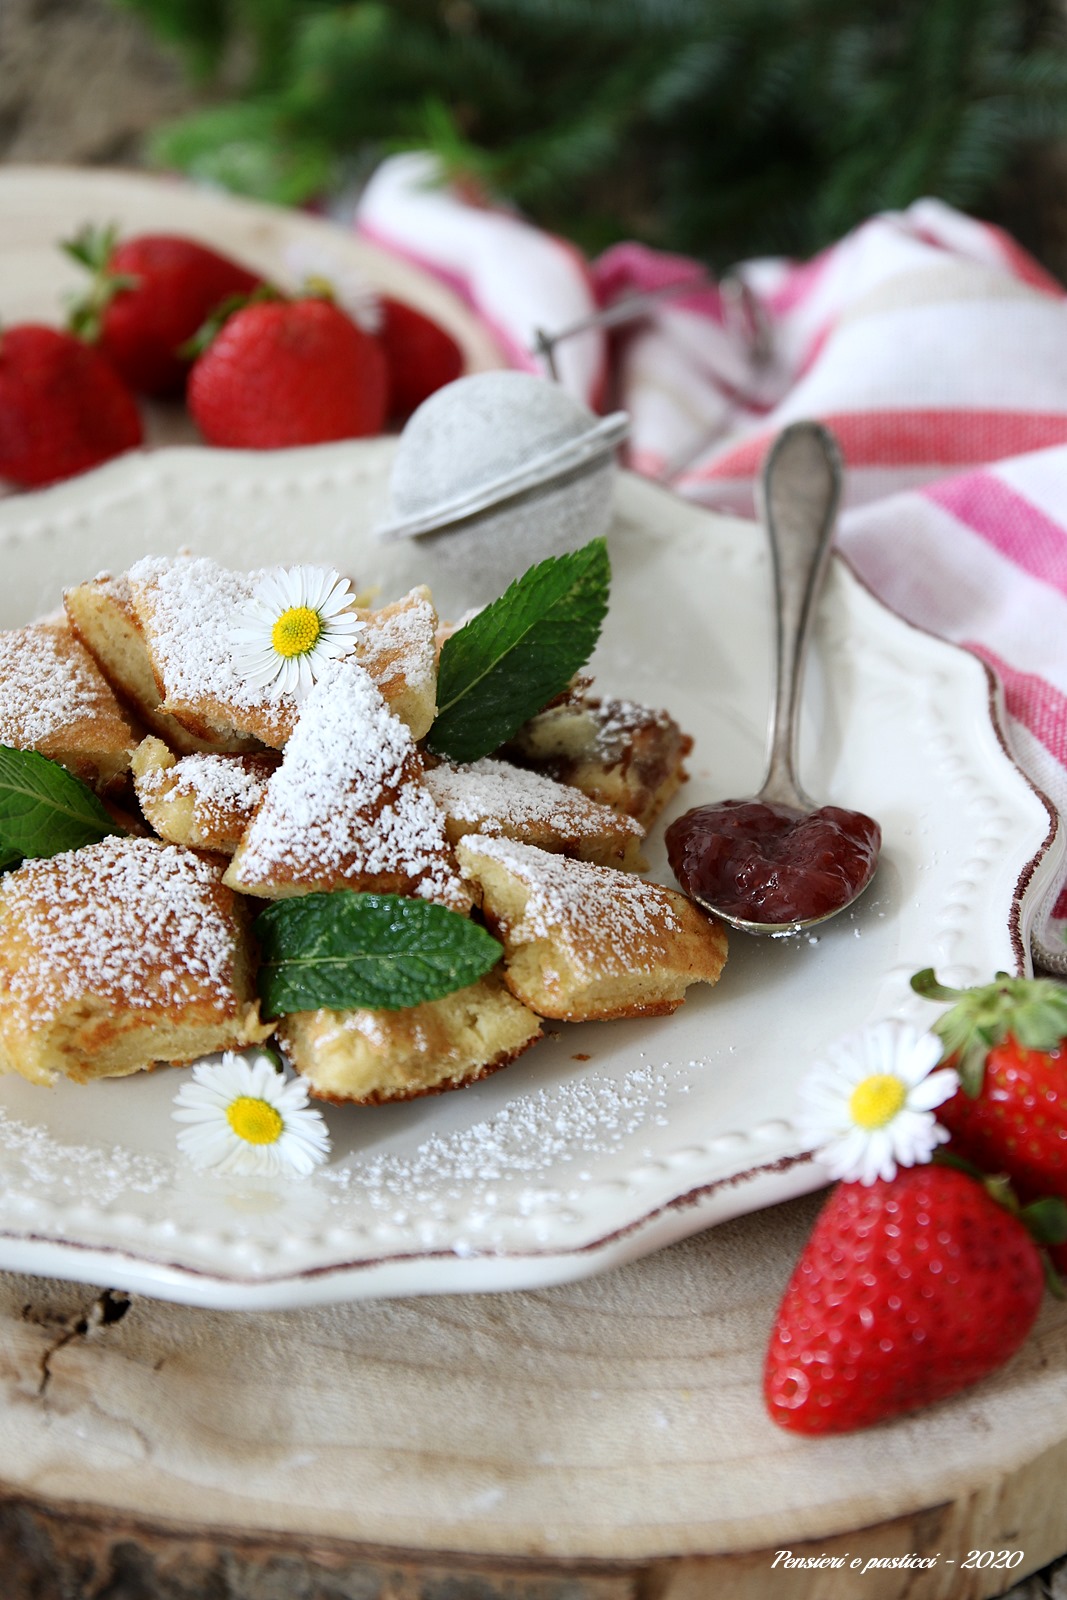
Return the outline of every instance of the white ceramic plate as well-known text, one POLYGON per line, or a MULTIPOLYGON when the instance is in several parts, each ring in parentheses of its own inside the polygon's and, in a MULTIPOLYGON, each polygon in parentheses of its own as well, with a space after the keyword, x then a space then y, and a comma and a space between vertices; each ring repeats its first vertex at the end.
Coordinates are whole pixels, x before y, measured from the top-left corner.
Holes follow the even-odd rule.
MULTIPOLYGON (((382 1109, 327 1108, 334 1152, 328 1169, 305 1182, 238 1181, 195 1175, 177 1159, 170 1111, 181 1068, 54 1091, 0 1079, 0 1267, 76 1278, 217 1307, 279 1307, 372 1296, 537 1286, 591 1274, 727 1218, 806 1191, 821 1182, 791 1123, 797 1079, 827 1041, 882 1015, 932 1016, 907 987, 911 972, 932 964, 947 981, 976 981, 1001 969, 1024 970, 1029 918, 1062 849, 1046 806, 1004 752, 989 675, 976 658, 918 632, 882 608, 837 561, 822 606, 806 692, 801 771, 813 794, 875 814, 884 826, 885 854, 874 884, 854 911, 809 934, 772 942, 734 936, 724 978, 665 1020, 562 1026, 510 1068, 465 1091, 382 1109)), ((434 580, 419 545, 373 545, 367 532, 379 515, 392 445, 382 441, 266 455, 176 449, 124 459, 71 484, 0 504, 0 625, 10 626, 56 606, 64 583, 186 545, 236 566, 322 559, 396 594, 418 579, 434 580)), ((613 604, 594 666, 602 690, 668 707, 696 739, 690 782, 674 808, 755 789, 761 774, 769 681, 769 573, 762 534, 754 525, 708 515, 633 477, 622 477, 612 536, 613 604)), ((464 596, 438 590, 443 614, 457 614, 464 596)), ((668 878, 658 829, 652 851, 654 875, 668 878)))

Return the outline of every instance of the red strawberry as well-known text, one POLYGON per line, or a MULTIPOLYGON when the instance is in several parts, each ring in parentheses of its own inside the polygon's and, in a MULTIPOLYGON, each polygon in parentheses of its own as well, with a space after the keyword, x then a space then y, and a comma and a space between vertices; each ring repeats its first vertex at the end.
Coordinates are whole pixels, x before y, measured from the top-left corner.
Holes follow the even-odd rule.
POLYGON ((180 351, 224 301, 249 294, 262 280, 247 269, 197 241, 172 234, 139 235, 118 243, 116 229, 87 229, 64 248, 95 274, 92 286, 71 314, 71 330, 97 342, 131 388, 150 396, 180 395, 192 360, 180 351))
POLYGON ((990 1374, 1010 1358, 1026 1338, 1039 1310, 1044 1282, 1043 1258, 1023 1223, 989 1195, 981 1183, 955 1168, 933 1164, 902 1169, 893 1180, 871 1184, 841 1183, 831 1193, 786 1290, 766 1357, 763 1395, 772 1418, 786 1429, 809 1434, 842 1432, 865 1427, 944 1398, 990 1374))
POLYGON ((465 363, 461 348, 448 333, 424 314, 407 304, 388 297, 381 297, 382 323, 377 336, 385 351, 389 370, 389 414, 399 419, 408 416, 430 395, 462 374, 465 363))
POLYGON ((930 969, 914 976, 911 986, 928 998, 957 1002, 932 1024, 945 1046, 946 1057, 959 1071, 962 1086, 952 1100, 939 1107, 938 1118, 952 1134, 951 1147, 986 1172, 1005 1172, 1023 1193, 1067 1197, 1067 987, 1051 979, 1012 978, 1000 973, 994 983, 962 991, 941 986, 930 969))
POLYGON ((275 448, 318 443, 379 433, 385 422, 387 381, 385 358, 376 341, 327 300, 312 298, 290 301, 273 300, 250 304, 234 313, 192 369, 188 389, 188 406, 206 441, 215 445, 243 448, 275 448))
POLYGON ((142 443, 142 425, 135 401, 113 369, 98 351, 70 334, 39 324, 22 324, 0 331, 0 477, 24 488, 39 487, 83 471, 142 443))

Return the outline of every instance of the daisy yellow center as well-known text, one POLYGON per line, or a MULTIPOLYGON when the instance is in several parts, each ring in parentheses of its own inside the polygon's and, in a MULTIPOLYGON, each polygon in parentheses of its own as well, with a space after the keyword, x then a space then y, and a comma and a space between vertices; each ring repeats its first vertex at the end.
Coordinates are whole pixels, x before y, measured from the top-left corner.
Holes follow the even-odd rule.
POLYGON ((226 1109, 227 1121, 237 1137, 252 1145, 264 1145, 276 1143, 284 1128, 283 1120, 277 1109, 261 1098, 249 1096, 238 1096, 226 1109))
POLYGON ((853 1091, 849 1100, 849 1112, 854 1124, 866 1130, 880 1129, 890 1123, 906 1104, 906 1087, 900 1079, 890 1074, 875 1074, 862 1080, 853 1091))
POLYGON ((318 612, 307 606, 294 606, 281 613, 273 625, 271 639, 274 650, 280 655, 288 659, 302 656, 314 648, 322 632, 322 622, 318 612))

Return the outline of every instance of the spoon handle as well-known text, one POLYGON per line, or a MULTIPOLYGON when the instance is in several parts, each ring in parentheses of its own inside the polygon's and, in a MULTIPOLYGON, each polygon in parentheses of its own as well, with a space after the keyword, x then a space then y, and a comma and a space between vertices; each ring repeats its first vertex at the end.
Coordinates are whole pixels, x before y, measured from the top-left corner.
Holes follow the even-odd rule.
POLYGON ((776 673, 770 729, 768 765, 759 798, 803 810, 814 807, 796 778, 796 750, 803 671, 813 618, 829 562, 842 476, 841 458, 835 438, 822 424, 802 420, 787 427, 777 438, 764 464, 760 485, 760 511, 771 545, 776 619, 776 673))

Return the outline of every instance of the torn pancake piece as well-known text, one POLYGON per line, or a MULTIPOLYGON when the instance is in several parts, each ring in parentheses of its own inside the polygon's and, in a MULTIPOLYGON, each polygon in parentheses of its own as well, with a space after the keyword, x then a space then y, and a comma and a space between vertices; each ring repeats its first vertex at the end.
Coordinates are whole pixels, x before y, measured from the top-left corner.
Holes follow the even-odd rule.
MULTIPOLYGON (((269 571, 238 572, 203 557, 149 558, 137 562, 128 573, 129 595, 163 696, 162 708, 198 738, 247 752, 256 743, 281 750, 291 735, 301 710, 299 697, 277 681, 265 685, 246 673, 239 634, 264 584, 277 575, 269 571)), ((391 707, 419 739, 428 729, 436 712, 436 615, 428 589, 421 587, 376 611, 354 607, 349 614, 361 625, 353 641, 355 653, 391 707)), ((299 571, 327 579, 326 569, 303 568, 299 571)))
POLYGON ((179 721, 160 709, 162 698, 141 624, 133 605, 128 577, 105 574, 64 591, 64 604, 71 629, 90 653, 120 701, 132 708, 137 719, 180 753, 209 749, 247 748, 249 741, 215 735, 206 739, 197 737, 179 721))
POLYGON ((330 663, 311 691, 277 769, 223 880, 239 892, 270 898, 345 888, 371 892, 415 895, 465 913, 472 901, 456 870, 440 811, 422 780, 423 762, 407 726, 391 713, 366 670, 350 657, 330 663))
POLYGON ((443 762, 428 769, 424 780, 445 816, 447 834, 453 845, 469 834, 510 838, 549 851, 627 870, 638 870, 644 865, 639 848, 645 832, 637 821, 591 799, 577 789, 557 782, 541 774, 488 757, 468 764, 443 762))
POLYGON ((436 715, 438 617, 428 588, 423 584, 399 599, 376 610, 358 609, 357 614, 366 626, 356 640, 355 657, 366 669, 392 711, 409 727, 415 740, 425 737, 436 715))
POLYGON ((470 985, 436 1000, 397 1010, 355 1008, 341 1011, 323 1009, 287 1015, 278 1023, 278 1040, 292 1065, 307 1080, 311 1095, 336 1102, 387 1103, 463 1087, 507 1065, 541 1036, 540 1020, 507 990, 497 970, 470 985))
POLYGON ((101 793, 122 785, 139 737, 91 655, 60 618, 0 633, 0 743, 19 750, 32 750, 55 761, 101 793))
POLYGON ((683 894, 626 873, 548 853, 510 840, 468 835, 456 848, 462 872, 480 890, 483 915, 505 947, 505 981, 513 993, 541 1017, 572 1021, 669 1014, 681 1004, 690 983, 718 981, 726 957, 727 941, 723 928, 703 916, 683 894))
POLYGON ((235 572, 206 557, 147 557, 134 564, 126 575, 131 603, 143 636, 162 698, 160 707, 201 740, 225 742, 232 749, 252 749, 259 743, 280 749, 295 724, 298 708, 295 696, 277 686, 259 687, 240 672, 234 635, 266 572, 235 572))
POLYGON ((687 777, 684 762, 694 742, 668 713, 625 699, 588 697, 587 682, 580 682, 573 694, 562 697, 525 724, 501 752, 505 757, 583 791, 587 796, 635 818, 648 831, 687 777))
POLYGON ((274 1029, 260 1020, 245 907, 220 880, 220 865, 191 851, 154 840, 116 836, 75 851, 27 862, 0 880, 0 1068, 45 1085, 65 1076, 77 1081, 127 1075, 158 1062, 186 1062, 214 1052, 262 1042, 274 1029))
POLYGON ((176 758, 163 741, 149 735, 135 750, 131 764, 136 795, 147 822, 166 841, 229 855, 234 853, 265 793, 268 780, 278 768, 280 758, 274 751, 248 755, 203 753, 176 758))

